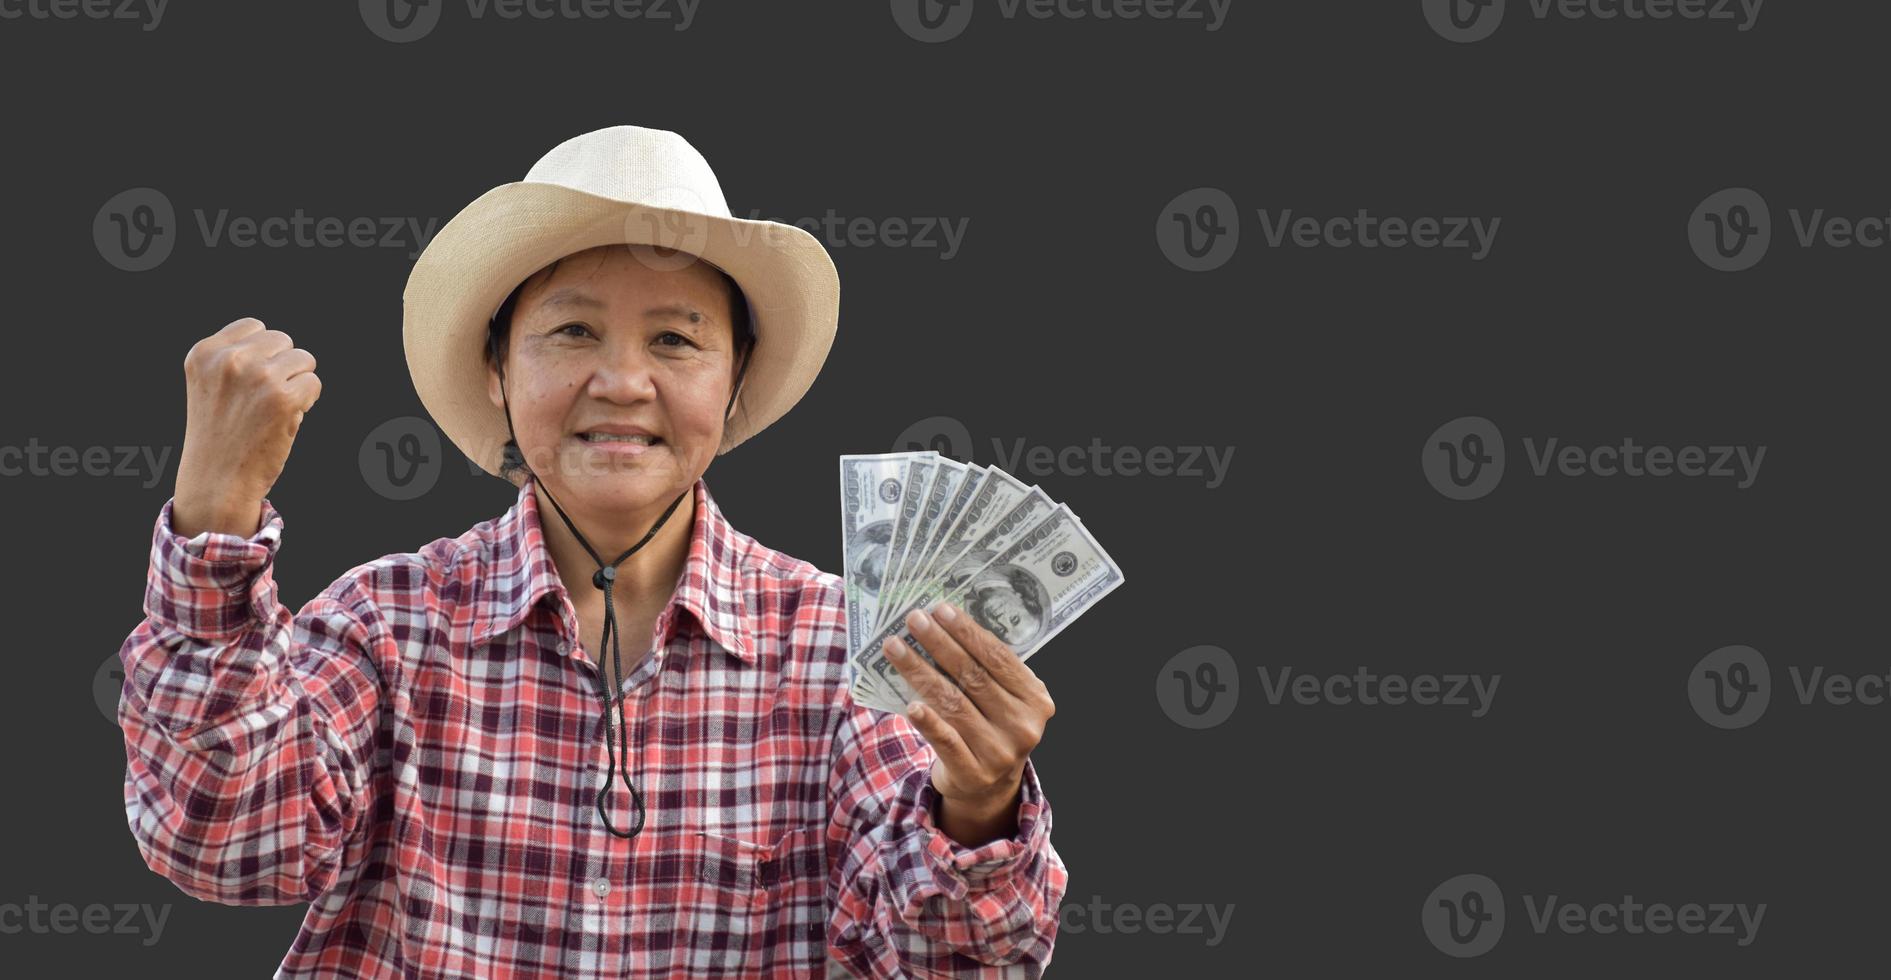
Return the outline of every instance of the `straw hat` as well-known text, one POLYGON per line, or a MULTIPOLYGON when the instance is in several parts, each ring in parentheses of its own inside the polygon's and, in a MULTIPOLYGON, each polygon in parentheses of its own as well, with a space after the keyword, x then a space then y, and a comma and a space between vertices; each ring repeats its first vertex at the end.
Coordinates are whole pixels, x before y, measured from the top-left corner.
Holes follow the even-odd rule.
POLYGON ((728 274, 743 291, 754 319, 756 339, 733 417, 727 422, 719 453, 728 451, 785 414, 808 391, 831 347, 838 320, 839 288, 837 269, 824 246, 811 233, 789 224, 733 218, 716 177, 704 157, 677 133, 626 125, 604 128, 566 140, 537 161, 522 180, 489 189, 443 226, 418 258, 404 288, 404 349, 411 376, 423 405, 450 440, 486 471, 499 476, 503 448, 509 437, 506 417, 487 397, 485 349, 488 324, 507 295, 529 276, 558 258, 604 244, 654 245, 687 253, 670 258, 678 269, 697 257, 728 274))

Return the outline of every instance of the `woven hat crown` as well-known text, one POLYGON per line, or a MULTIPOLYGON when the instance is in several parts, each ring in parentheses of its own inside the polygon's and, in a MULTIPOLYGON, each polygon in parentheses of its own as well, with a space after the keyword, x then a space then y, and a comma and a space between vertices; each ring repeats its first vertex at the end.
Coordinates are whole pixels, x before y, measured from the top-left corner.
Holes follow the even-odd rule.
POLYGON ((730 217, 731 213, 718 180, 705 157, 678 134, 626 125, 611 127, 566 140, 539 159, 527 173, 525 181, 557 184, 601 196, 653 206, 730 217))

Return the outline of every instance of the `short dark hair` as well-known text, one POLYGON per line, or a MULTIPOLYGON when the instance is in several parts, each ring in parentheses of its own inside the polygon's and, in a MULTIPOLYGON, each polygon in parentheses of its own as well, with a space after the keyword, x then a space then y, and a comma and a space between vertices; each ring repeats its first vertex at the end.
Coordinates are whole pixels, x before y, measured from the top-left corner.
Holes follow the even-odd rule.
MULTIPOLYGON (((716 269, 728 292, 730 299, 732 330, 737 361, 737 370, 731 394, 732 401, 745 375, 757 338, 752 314, 744 293, 734 279, 720 269, 716 269)), ((505 356, 508 346, 514 312, 525 285, 540 274, 553 275, 566 256, 555 260, 516 285, 498 308, 488 325, 485 357, 487 364, 503 376, 505 356)), ((513 470, 523 466, 522 454, 515 441, 508 439, 502 459, 501 474, 508 477, 513 470)))

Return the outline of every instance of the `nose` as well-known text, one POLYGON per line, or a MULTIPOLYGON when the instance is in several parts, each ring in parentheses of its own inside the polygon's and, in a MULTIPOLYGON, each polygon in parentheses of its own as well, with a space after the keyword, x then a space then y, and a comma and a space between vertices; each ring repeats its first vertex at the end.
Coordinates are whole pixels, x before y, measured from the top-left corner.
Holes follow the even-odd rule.
POLYGON ((623 404, 649 400, 655 396, 654 357, 641 342, 615 335, 602 348, 602 353, 589 382, 589 392, 593 397, 623 404))

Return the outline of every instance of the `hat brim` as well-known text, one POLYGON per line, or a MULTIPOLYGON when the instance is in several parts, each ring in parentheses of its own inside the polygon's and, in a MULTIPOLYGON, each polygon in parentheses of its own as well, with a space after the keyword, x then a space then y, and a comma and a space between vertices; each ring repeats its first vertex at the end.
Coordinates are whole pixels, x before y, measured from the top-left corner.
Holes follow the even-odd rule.
POLYGON ((797 226, 630 203, 549 183, 522 181, 497 186, 479 197, 438 230, 411 270, 403 296, 403 342, 410 374, 422 404, 449 439, 487 472, 498 476, 508 428, 503 411, 487 397, 486 327, 498 306, 521 281, 558 258, 601 245, 655 245, 693 255, 725 271, 743 291, 755 323, 756 341, 733 416, 727 421, 718 454, 727 452, 781 417, 807 392, 825 361, 838 325, 839 281, 831 256, 814 236, 797 226))

